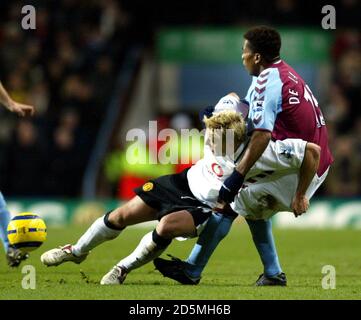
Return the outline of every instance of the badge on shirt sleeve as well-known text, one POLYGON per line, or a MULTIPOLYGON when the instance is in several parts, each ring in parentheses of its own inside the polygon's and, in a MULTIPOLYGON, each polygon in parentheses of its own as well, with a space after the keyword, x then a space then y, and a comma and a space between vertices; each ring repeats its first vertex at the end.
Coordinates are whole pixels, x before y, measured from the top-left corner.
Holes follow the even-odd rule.
POLYGON ((152 182, 148 182, 144 184, 142 188, 143 190, 143 191, 147 192, 152 190, 154 186, 154 184, 152 182))

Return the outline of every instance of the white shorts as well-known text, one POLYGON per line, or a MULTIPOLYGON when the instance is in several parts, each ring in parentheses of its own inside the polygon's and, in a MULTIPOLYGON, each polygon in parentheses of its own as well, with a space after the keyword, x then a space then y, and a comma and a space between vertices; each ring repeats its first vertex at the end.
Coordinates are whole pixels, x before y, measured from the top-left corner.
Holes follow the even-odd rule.
MULTIPOLYGON (((292 212, 291 204, 296 191, 299 179, 299 174, 298 171, 295 173, 282 174, 277 176, 271 176, 267 179, 262 180, 249 185, 241 190, 231 206, 234 211, 248 219, 256 220, 261 219, 268 219, 275 214, 282 211, 288 211, 292 212)), ((323 182, 328 174, 329 169, 328 168, 321 177, 315 175, 305 195, 310 199, 323 182)))

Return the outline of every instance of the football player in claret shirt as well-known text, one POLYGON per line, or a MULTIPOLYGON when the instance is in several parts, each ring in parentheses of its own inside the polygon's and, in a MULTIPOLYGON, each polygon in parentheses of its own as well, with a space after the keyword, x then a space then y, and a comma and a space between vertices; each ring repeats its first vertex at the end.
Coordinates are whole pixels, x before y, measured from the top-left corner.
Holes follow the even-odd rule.
MULTIPOLYGON (((306 194, 308 183, 313 179, 317 179, 319 187, 326 177, 330 166, 333 160, 328 144, 328 135, 325 121, 317 101, 311 90, 297 72, 280 58, 281 40, 280 34, 274 29, 266 26, 261 26, 248 30, 244 36, 242 59, 244 67, 253 79, 244 101, 249 105, 249 119, 248 126, 250 137, 250 141, 241 160, 233 172, 224 182, 219 192, 219 202, 224 205, 232 203, 244 183, 244 179, 251 168, 263 153, 270 141, 282 140, 288 138, 297 138, 314 143, 321 148, 320 162, 316 177, 311 176, 311 172, 306 170, 304 175, 300 176, 301 180, 291 202, 291 207, 296 216, 305 213, 309 205, 309 199, 306 194)), ((232 217, 212 215, 208 223, 208 227, 201 234, 187 261, 156 259, 157 267, 163 274, 183 283, 193 282, 198 283, 202 272, 212 253, 218 244, 228 232, 232 223, 232 217)), ((246 219, 250 228, 254 242, 257 248, 264 266, 264 271, 256 282, 257 286, 272 285, 286 285, 286 277, 280 266, 272 233, 272 225, 269 219, 250 220, 246 219)))

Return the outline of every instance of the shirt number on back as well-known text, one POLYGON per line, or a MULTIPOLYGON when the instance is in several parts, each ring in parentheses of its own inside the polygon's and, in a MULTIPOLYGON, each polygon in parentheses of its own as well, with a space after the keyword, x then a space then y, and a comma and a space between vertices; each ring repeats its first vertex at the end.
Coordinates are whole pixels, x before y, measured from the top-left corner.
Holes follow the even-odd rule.
POLYGON ((318 129, 319 128, 325 125, 325 121, 321 111, 319 107, 318 108, 318 103, 316 99, 313 95, 312 92, 308 86, 309 85, 305 85, 304 90, 304 96, 305 100, 311 103, 315 116, 318 129))

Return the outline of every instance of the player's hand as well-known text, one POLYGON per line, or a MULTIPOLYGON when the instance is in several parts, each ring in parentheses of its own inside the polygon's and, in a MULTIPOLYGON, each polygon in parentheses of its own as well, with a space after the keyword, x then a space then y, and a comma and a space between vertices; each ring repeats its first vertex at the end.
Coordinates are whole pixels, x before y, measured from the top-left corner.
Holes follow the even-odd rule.
POLYGON ((228 204, 222 201, 221 202, 217 201, 215 207, 214 206, 213 210, 219 212, 223 212, 225 209, 227 205, 228 204))
POLYGON ((234 170, 232 174, 224 181, 222 186, 219 192, 218 201, 220 203, 224 202, 229 204, 233 202, 235 197, 238 193, 242 186, 244 181, 244 179, 243 175, 236 170, 234 170))
POLYGON ((292 203, 291 207, 294 213, 295 217, 297 217, 301 215, 307 211, 309 207, 309 202, 308 198, 304 195, 295 195, 292 201, 292 203))
POLYGON ((33 116, 35 110, 33 106, 20 103, 13 101, 12 100, 9 104, 8 109, 12 112, 16 113, 20 116, 22 117, 30 115, 31 116, 33 116))
POLYGON ((235 218, 239 215, 234 211, 232 210, 231 206, 227 203, 223 202, 219 202, 217 201, 216 205, 212 209, 214 212, 219 213, 230 218, 235 218))

